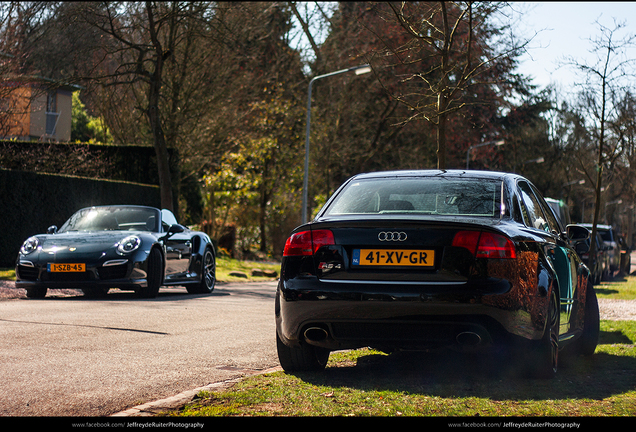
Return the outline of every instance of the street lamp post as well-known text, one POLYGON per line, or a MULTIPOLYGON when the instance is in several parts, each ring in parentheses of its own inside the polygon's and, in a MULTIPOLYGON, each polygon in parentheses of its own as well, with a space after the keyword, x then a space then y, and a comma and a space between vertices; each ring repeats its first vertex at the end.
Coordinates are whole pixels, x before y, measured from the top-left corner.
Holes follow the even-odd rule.
POLYGON ((314 81, 336 75, 349 72, 355 72, 356 75, 359 75, 371 72, 371 68, 369 64, 362 65, 353 67, 314 77, 310 81, 308 89, 307 114, 306 127, 305 159, 304 164, 303 198, 302 205, 302 222, 303 224, 307 222, 308 188, 309 154, 310 140, 310 127, 311 105, 312 88, 314 81))
POLYGON ((470 154, 472 150, 472 149, 481 147, 489 145, 493 145, 500 146, 505 144, 505 140, 500 140, 498 141, 491 141, 474 145, 470 146, 468 150, 467 149, 466 160, 466 168, 468 171, 469 167, 470 154))

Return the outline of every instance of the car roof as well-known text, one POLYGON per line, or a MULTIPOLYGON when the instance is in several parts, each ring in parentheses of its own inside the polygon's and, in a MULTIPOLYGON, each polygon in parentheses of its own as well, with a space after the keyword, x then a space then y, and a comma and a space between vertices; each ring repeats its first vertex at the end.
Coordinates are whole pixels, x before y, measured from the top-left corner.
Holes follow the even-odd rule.
MULTIPOLYGON (((596 225, 597 229, 604 229, 608 230, 613 228, 610 225, 598 224, 596 225)), ((580 225, 586 227, 591 227, 594 225, 591 223, 582 223, 578 225, 580 225)))
POLYGON ((498 179, 502 180, 505 178, 524 178, 521 176, 516 174, 492 171, 470 170, 448 170, 427 169, 423 170, 399 170, 372 172, 355 175, 352 179, 363 179, 395 177, 432 177, 436 176, 443 177, 449 177, 460 178, 464 177, 469 178, 481 178, 498 179))

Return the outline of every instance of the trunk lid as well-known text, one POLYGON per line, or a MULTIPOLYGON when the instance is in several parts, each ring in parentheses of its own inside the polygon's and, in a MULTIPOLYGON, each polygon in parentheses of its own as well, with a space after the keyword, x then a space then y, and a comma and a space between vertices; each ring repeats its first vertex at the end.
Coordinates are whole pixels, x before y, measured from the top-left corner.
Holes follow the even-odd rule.
POLYGON ((476 242, 482 231, 502 235, 495 227, 499 222, 495 220, 490 221, 480 220, 480 224, 467 223, 465 219, 449 218, 442 220, 385 219, 358 221, 353 224, 349 221, 328 221, 311 224, 311 230, 330 230, 333 234, 334 244, 320 247, 314 255, 315 274, 324 281, 335 280, 422 282, 448 282, 455 283, 464 282, 480 273, 476 267, 477 258, 472 247, 457 243, 457 237, 474 235, 476 242))

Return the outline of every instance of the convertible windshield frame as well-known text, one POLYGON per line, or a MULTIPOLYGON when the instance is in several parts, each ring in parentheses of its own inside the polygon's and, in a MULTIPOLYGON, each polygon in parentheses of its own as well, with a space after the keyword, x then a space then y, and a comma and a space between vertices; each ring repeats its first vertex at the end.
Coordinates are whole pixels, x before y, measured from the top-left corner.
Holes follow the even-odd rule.
POLYGON ((143 231, 158 232, 161 218, 159 211, 153 207, 131 206, 101 206, 81 209, 72 215, 62 226, 58 231, 58 233, 77 231, 114 231, 118 230, 129 231, 143 231))

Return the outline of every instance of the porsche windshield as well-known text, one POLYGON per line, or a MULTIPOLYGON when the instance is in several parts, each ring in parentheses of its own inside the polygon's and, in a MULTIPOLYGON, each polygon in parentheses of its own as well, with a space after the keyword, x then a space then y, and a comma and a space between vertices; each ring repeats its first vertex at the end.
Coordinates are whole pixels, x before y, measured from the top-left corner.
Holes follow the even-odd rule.
POLYGON ((80 210, 68 219, 58 232, 81 231, 127 230, 154 231, 158 231, 159 212, 155 209, 151 208, 131 207, 94 207, 80 210))
POLYGON ((355 180, 348 184, 344 190, 340 192, 326 210, 324 216, 363 214, 417 214, 458 215, 492 217, 499 217, 502 209, 501 191, 502 187, 501 181, 478 178, 409 177, 381 178, 355 180))

